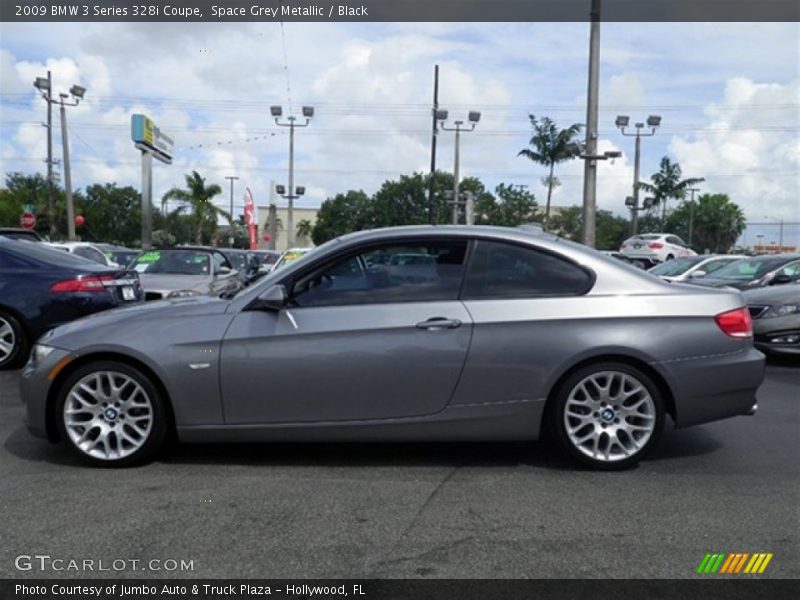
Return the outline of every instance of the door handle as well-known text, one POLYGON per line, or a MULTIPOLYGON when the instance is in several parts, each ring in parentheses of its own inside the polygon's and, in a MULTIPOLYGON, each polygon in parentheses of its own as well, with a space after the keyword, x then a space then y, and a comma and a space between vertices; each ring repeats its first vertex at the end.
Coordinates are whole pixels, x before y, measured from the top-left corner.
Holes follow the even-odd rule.
POLYGON ((453 329, 459 327, 462 323, 462 321, 458 319, 448 319, 441 317, 436 317, 420 322, 416 324, 416 328, 421 329, 433 330, 448 329, 453 329))

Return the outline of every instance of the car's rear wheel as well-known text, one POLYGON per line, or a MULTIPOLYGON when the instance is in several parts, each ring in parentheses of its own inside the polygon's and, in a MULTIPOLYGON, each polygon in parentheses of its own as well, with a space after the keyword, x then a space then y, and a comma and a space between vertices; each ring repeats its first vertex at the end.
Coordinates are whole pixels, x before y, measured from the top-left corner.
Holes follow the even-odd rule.
POLYGON ((664 426, 664 405, 658 388, 649 377, 638 369, 621 363, 600 363, 584 367, 569 376, 560 387, 554 398, 555 404, 550 412, 551 423, 560 446, 575 459, 594 468, 612 470, 628 468, 641 460, 659 440, 664 426))
POLYGON ((56 408, 59 428, 64 440, 81 459, 96 466, 119 467, 141 463, 151 458, 163 445, 167 432, 167 413, 164 400, 151 380, 139 370, 126 364, 114 361, 100 361, 82 366, 65 381, 60 391, 56 408))
POLYGON ((672 260, 674 259, 674 255, 670 254, 666 256, 666 261, 672 260))
POLYGON ((26 360, 28 353, 28 341, 24 330, 18 320, 12 315, 0 310, 0 369, 8 369, 18 367, 26 360))

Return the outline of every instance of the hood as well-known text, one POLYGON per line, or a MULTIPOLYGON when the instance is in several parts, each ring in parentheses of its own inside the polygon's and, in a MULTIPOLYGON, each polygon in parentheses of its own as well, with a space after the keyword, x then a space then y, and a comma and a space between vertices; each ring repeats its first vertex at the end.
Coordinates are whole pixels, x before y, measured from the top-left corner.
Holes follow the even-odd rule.
POLYGON ((756 289, 746 290, 743 295, 748 304, 788 304, 800 303, 800 284, 796 283, 790 284, 772 286, 756 289))
POLYGON ((212 280, 210 276, 202 275, 156 274, 140 273, 139 278, 141 287, 146 292, 154 292, 167 293, 180 290, 193 290, 204 294, 209 292, 210 286, 212 280))
POLYGON ((119 331, 120 329, 137 328, 145 324, 152 325, 164 319, 174 320, 186 316, 216 315, 224 313, 229 305, 229 301, 209 296, 197 296, 137 304, 96 313, 54 328, 43 335, 39 341, 44 344, 68 349, 72 347, 70 339, 81 333, 109 328, 119 331))

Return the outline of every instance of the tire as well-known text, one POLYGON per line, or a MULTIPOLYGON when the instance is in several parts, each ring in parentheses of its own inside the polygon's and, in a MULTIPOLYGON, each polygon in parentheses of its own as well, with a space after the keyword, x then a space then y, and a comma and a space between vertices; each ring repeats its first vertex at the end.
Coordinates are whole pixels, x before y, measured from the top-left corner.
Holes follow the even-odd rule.
POLYGON ((29 341, 24 329, 16 318, 7 312, 0 310, 0 370, 11 369, 19 367, 26 362, 29 354, 29 341))
POLYGON ((559 387, 553 399, 554 403, 549 413, 550 427, 559 446, 573 458, 583 464, 599 470, 621 470, 634 466, 657 444, 663 432, 665 417, 664 403, 658 388, 648 376, 636 368, 618 362, 604 362, 586 366, 571 374, 559 387))
POLYGON ((674 259, 674 255, 670 254, 666 256, 665 262, 674 259))
POLYGON ((59 391, 55 408, 55 419, 62 437, 73 452, 82 460, 94 466, 107 467, 124 467, 147 462, 163 447, 168 431, 168 414, 164 399, 150 378, 134 367, 115 361, 98 361, 81 366, 65 380, 59 391))

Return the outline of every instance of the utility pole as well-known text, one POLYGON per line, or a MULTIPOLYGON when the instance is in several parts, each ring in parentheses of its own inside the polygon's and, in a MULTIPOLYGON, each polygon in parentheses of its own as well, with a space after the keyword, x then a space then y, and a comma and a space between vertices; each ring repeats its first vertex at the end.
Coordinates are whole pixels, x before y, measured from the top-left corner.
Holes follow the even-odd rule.
POLYGON ((286 197, 288 201, 287 212, 287 243, 289 248, 293 247, 294 243, 294 225, 293 202, 295 197, 294 176, 294 131, 295 127, 307 127, 314 114, 314 107, 306 106, 302 106, 302 113, 305 120, 305 124, 297 124, 295 115, 287 116, 288 123, 281 123, 279 120, 282 114, 282 106, 272 106, 270 110, 275 120, 276 125, 290 128, 288 185, 289 193, 286 197))
POLYGON ((699 191, 699 188, 689 188, 687 191, 691 192, 690 209, 689 229, 688 234, 688 244, 691 249, 692 244, 693 234, 693 228, 694 212, 695 204, 694 206, 695 193, 699 191))
POLYGON ((598 117, 599 63, 600 37, 600 22, 601 0, 592 0, 590 18, 591 22, 590 35, 590 50, 587 95, 587 106, 584 181, 583 202, 583 243, 588 246, 594 248, 596 244, 596 194, 598 117))
POLYGON ((435 186, 436 156, 437 137, 438 131, 437 122, 438 98, 439 66, 435 64, 434 73, 434 87, 433 98, 432 121, 431 156, 431 162, 428 194, 429 212, 429 221, 431 225, 435 224, 438 220, 435 212, 434 195, 435 186))
POLYGON ((66 118, 65 99, 69 95, 61 93, 60 95, 60 112, 62 135, 63 161, 65 184, 65 191, 67 215, 67 220, 68 240, 72 241, 76 239, 74 216, 74 209, 72 192, 70 162, 69 161, 69 149, 66 118))
POLYGON ((233 247, 235 241, 234 230, 234 181, 240 178, 237 176, 225 176, 226 179, 230 180, 230 220, 229 243, 229 247, 233 247))

